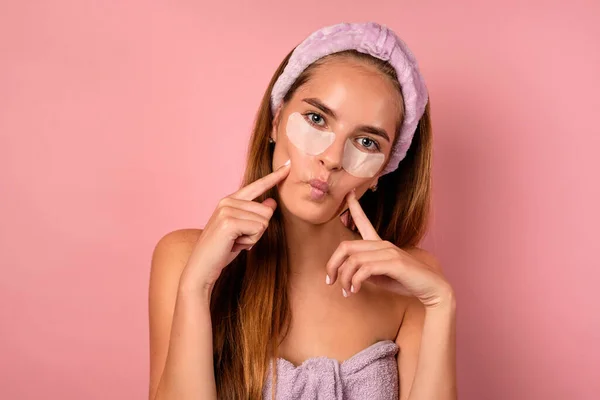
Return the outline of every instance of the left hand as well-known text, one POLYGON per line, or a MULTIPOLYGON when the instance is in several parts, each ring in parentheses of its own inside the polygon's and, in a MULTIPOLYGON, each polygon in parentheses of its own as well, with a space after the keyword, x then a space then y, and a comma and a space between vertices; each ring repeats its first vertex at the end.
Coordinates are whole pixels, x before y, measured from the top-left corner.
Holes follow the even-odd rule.
POLYGON ((345 296, 360 292, 363 282, 368 281, 399 294, 417 297, 427 308, 433 308, 451 301, 453 296, 452 288, 439 269, 426 264, 388 241, 383 241, 379 236, 362 209, 353 190, 347 196, 347 201, 351 215, 357 228, 364 240, 343 241, 332 255, 326 266, 331 285, 339 278, 345 296))

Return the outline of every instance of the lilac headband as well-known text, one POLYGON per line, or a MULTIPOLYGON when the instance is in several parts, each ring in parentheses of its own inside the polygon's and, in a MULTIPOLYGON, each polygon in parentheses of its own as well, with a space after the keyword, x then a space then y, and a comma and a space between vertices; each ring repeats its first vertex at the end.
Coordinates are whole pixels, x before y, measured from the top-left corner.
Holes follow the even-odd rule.
POLYGON ((390 159, 381 174, 386 174, 397 169, 400 162, 405 156, 413 137, 428 100, 428 95, 424 80, 419 71, 416 59, 405 43, 391 30, 385 26, 372 22, 365 23, 342 23, 322 28, 314 32, 295 48, 284 70, 275 83, 271 95, 271 106, 273 113, 282 102, 285 95, 299 75, 311 64, 326 55, 352 49, 375 57, 388 62, 395 68, 401 88, 404 104, 404 117, 398 140, 390 155, 390 159))

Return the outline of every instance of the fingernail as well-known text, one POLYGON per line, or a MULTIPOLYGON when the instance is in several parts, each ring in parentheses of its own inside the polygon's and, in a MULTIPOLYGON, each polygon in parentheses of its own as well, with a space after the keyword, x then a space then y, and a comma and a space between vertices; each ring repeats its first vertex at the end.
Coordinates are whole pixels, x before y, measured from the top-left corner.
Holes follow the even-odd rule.
POLYGON ((326 276, 326 284, 329 285, 331 284, 331 280, 328 274, 326 276))
POLYGON ((355 293, 355 289, 353 285, 351 285, 351 289, 350 289, 352 293, 355 293))
POLYGON ((290 164, 291 163, 291 159, 289 159, 282 165, 286 166, 290 164))
POLYGON ((342 292, 344 297, 348 297, 348 293, 346 292, 344 288, 342 288, 342 292))

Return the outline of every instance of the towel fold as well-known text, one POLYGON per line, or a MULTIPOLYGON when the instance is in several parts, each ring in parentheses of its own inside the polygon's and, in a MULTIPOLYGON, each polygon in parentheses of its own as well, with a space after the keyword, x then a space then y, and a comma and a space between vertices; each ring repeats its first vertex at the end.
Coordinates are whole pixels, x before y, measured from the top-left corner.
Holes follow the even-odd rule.
MULTIPOLYGON (((361 351, 342 363, 328 357, 317 357, 309 359, 297 366, 282 358, 277 359, 277 376, 276 399, 281 400, 391 400, 398 400, 398 373, 396 357, 398 346, 391 340, 380 341, 361 351)), ((271 369, 269 369, 267 380, 263 388, 263 400, 271 399, 272 384, 271 379, 271 369)))

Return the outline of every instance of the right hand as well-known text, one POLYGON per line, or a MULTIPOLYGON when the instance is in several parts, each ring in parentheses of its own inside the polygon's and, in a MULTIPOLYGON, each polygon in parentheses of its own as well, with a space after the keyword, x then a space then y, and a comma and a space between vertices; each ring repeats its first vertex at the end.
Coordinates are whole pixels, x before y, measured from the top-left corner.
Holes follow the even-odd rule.
POLYGON ((273 172, 240 189, 236 192, 222 199, 213 213, 196 243, 181 277, 181 283, 196 290, 206 290, 210 293, 214 284, 224 268, 236 258, 242 250, 248 250, 260 239, 267 228, 270 220, 277 205, 274 199, 268 198, 261 203, 252 201, 276 185, 288 176, 290 169, 289 162, 273 172))

